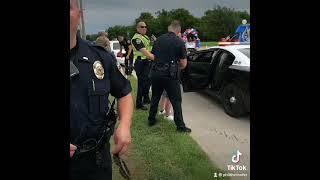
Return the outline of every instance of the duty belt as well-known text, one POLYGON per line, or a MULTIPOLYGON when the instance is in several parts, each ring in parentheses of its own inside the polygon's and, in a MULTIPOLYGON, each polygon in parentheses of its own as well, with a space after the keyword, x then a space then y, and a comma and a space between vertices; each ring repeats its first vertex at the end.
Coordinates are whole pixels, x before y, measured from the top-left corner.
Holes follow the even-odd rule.
POLYGON ((161 63, 157 63, 151 68, 154 70, 160 72, 168 72, 170 66, 169 63, 164 63, 166 64, 161 63))
POLYGON ((111 137, 114 131, 114 127, 116 123, 117 116, 114 109, 115 99, 114 100, 106 116, 107 116, 107 122, 104 126, 103 130, 99 133, 100 137, 96 139, 97 138, 90 138, 82 142, 81 145, 77 145, 76 144, 77 148, 75 152, 75 156, 79 156, 84 154, 96 152, 104 147, 107 139, 111 137))

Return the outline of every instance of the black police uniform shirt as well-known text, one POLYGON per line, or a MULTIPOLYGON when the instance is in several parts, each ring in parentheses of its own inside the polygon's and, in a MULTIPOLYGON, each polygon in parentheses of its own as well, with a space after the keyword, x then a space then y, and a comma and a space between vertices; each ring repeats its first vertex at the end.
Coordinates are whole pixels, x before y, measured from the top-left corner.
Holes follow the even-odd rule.
POLYGON ((155 42, 153 46, 152 53, 155 57, 155 63, 168 63, 172 60, 179 62, 181 58, 182 59, 188 58, 187 57, 187 53, 186 49, 185 44, 175 33, 171 32, 170 32, 160 36, 155 42))
MULTIPOLYGON (((129 51, 129 47, 131 44, 131 40, 126 38, 125 38, 120 42, 119 42, 121 46, 123 46, 126 52, 126 56, 127 55, 129 51)), ((130 57, 133 57, 133 53, 131 51, 130 57)))
POLYGON ((175 33, 171 32, 170 32, 160 36, 154 43, 151 53, 154 54, 155 58, 155 63, 159 62, 160 63, 168 63, 172 60, 179 62, 181 58, 182 59, 188 58, 187 57, 187 52, 186 47, 184 43, 175 33))
POLYGON ((77 45, 70 52, 70 61, 72 61, 79 70, 79 74, 73 77, 70 81, 70 137, 71 143, 78 144, 89 138, 97 137, 97 127, 101 127, 105 121, 105 116, 108 111, 108 98, 109 94, 117 98, 123 97, 129 94, 132 91, 130 83, 119 71, 116 65, 116 59, 102 47, 95 45, 80 38, 77 38, 77 45), (94 70, 94 63, 103 65, 104 73, 104 77, 97 76, 94 70))

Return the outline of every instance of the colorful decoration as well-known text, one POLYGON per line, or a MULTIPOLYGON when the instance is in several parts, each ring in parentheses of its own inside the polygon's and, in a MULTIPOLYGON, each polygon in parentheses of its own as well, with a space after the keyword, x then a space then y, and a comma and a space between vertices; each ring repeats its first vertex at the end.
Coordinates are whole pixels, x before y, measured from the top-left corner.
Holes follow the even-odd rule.
POLYGON ((193 28, 189 29, 186 29, 184 33, 182 35, 182 40, 186 43, 190 44, 190 43, 194 42, 195 46, 194 44, 195 47, 193 48, 200 48, 201 46, 200 39, 198 38, 198 34, 196 30, 193 28))

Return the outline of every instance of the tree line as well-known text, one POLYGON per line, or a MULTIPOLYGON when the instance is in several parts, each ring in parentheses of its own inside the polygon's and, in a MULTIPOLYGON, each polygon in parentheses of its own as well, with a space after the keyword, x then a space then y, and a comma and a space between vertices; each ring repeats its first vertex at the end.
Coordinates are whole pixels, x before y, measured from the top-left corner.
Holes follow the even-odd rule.
MULTIPOLYGON (((249 24, 250 22, 250 15, 245 11, 239 11, 230 8, 218 6, 210 10, 205 11, 204 15, 199 18, 192 15, 188 10, 181 8, 168 11, 163 9, 155 13, 155 16, 148 12, 143 12, 133 21, 132 25, 126 26, 117 25, 106 29, 106 33, 107 31, 110 39, 114 39, 119 35, 123 35, 127 36, 131 38, 135 34, 136 30, 135 24, 141 20, 145 21, 148 27, 148 31, 149 35, 153 34, 157 37, 167 32, 167 27, 171 22, 173 20, 180 20, 182 27, 182 32, 189 28, 195 28, 201 41, 217 41, 223 37, 234 34, 235 31, 238 25, 240 25, 243 19, 246 19, 249 24)), ((86 39, 93 41, 97 38, 97 34, 90 34, 92 35, 87 35, 86 39)))

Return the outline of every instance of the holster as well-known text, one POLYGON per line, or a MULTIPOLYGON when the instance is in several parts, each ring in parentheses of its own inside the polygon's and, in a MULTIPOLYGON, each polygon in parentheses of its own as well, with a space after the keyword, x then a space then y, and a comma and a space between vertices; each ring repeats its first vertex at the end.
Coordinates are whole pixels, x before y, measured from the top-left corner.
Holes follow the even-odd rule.
POLYGON ((179 68, 177 63, 175 62, 171 62, 169 66, 169 72, 170 78, 174 79, 178 79, 178 74, 179 68))
POLYGON ((168 63, 164 63, 158 62, 153 65, 152 70, 159 73, 164 74, 164 75, 169 77, 171 79, 178 79, 179 77, 179 69, 178 65, 176 61, 171 61, 168 63))

